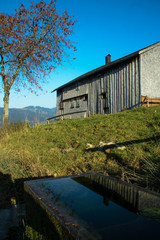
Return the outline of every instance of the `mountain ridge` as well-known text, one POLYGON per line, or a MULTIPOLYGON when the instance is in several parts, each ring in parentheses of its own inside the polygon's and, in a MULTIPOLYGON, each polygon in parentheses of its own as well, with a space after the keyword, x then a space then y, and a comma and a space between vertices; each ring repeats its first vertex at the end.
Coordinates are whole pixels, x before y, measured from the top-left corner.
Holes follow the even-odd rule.
MULTIPOLYGON (((42 123, 40 124, 46 123, 46 119, 51 117, 55 116, 56 112, 56 107, 52 108, 47 108, 39 106, 27 106, 23 108, 9 108, 9 123, 13 122, 13 123, 18 121, 25 122, 29 122, 31 126, 35 125, 37 123, 42 123)), ((3 118, 3 109, 4 108, 0 107, 0 126, 2 126, 3 118)))

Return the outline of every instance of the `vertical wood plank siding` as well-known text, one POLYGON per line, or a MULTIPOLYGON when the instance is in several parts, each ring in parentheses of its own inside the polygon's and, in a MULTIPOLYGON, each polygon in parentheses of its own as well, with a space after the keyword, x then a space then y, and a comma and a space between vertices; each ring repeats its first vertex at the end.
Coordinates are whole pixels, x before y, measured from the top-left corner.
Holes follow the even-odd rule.
MULTIPOLYGON (((80 111, 87 110, 87 116, 95 114, 114 113, 122 111, 126 109, 138 106, 141 104, 140 85, 140 73, 139 58, 137 57, 127 62, 121 63, 116 66, 112 68, 107 68, 98 74, 94 74, 87 78, 79 81, 58 91, 57 92, 57 115, 65 113, 71 113, 75 111, 80 111), (75 99, 79 99, 80 105, 78 108, 72 108, 70 103, 77 100, 75 99), (78 97, 83 94, 87 94, 88 96, 85 102, 78 97), (59 109, 60 102, 64 102, 64 109, 59 109), (77 88, 77 83, 78 85, 78 91, 77 88)), ((79 117, 83 117, 85 114, 80 115, 79 113, 79 117)))
POLYGON ((122 64, 119 66, 104 73, 103 75, 95 77, 90 77, 89 92, 88 100, 90 104, 88 110, 93 114, 104 114, 104 105, 103 107, 104 102, 102 98, 102 93, 106 92, 106 107, 109 106, 109 113, 115 113, 130 108, 135 107, 140 105, 140 80, 139 65, 139 61, 138 57, 128 63, 122 64))

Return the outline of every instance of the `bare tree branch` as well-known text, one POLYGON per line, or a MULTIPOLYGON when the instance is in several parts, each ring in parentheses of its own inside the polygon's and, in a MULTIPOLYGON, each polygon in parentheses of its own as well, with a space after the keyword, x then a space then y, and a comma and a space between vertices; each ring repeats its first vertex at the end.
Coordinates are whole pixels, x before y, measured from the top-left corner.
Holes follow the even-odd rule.
MULTIPOLYGON (((23 4, 16 10, 14 15, 11 15, 0 13, 0 63, 0 75, 2 79, 5 95, 4 100, 9 101, 10 90, 14 85, 25 86, 30 85, 30 91, 34 86, 39 88, 41 88, 42 77, 40 78, 41 75, 45 75, 54 70, 56 66, 60 64, 67 55, 67 51, 71 49, 76 50, 69 38, 73 31, 73 25, 75 23, 65 10, 64 14, 58 15, 56 8, 56 0, 54 0, 47 4, 45 2, 41 1, 35 5, 32 3, 29 9, 26 9, 23 4)), ((6 103, 6 113, 7 111, 8 102, 6 103)))

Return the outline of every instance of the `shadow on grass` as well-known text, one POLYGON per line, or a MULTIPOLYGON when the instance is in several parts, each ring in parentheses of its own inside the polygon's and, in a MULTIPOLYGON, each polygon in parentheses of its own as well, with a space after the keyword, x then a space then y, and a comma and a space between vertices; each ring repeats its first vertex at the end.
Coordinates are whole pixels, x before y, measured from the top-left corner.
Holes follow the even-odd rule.
MULTIPOLYGON (((45 214, 45 220, 47 221, 48 231, 45 233, 49 232, 49 237, 50 235, 51 223, 49 217, 47 220, 47 214, 42 210, 38 207, 36 202, 33 201, 31 205, 29 203, 29 206, 33 206, 33 208, 26 211, 26 203, 25 198, 28 202, 29 198, 26 193, 25 195, 24 192, 24 181, 39 179, 48 178, 51 178, 46 176, 44 177, 24 178, 18 179, 13 182, 10 175, 8 174, 4 174, 0 172, 0 210, 5 210, 6 208, 10 212, 10 216, 6 217, 3 219, 5 227, 5 236, 7 230, 8 234, 7 232, 7 238, 3 238, 4 233, 0 233, 1 239, 10 240, 32 240, 30 239, 37 240, 48 239, 46 235, 46 237, 41 235, 41 227, 38 227, 38 226, 40 219, 39 219, 35 222, 29 222, 28 219, 32 219, 32 216, 31 218, 27 216, 26 216, 25 212, 27 212, 32 215, 31 216, 35 214, 35 208, 39 209, 38 214, 38 218, 41 216, 43 218, 45 214), (8 225, 8 218, 12 223, 8 225)), ((54 238, 49 238, 52 239, 58 239, 58 237, 54 238)), ((56 237, 56 233, 54 229, 54 234, 56 237)), ((34 220, 35 221, 35 217, 34 220)))
POLYGON ((14 194, 14 185, 11 179, 11 176, 8 174, 4 174, 0 172, 0 209, 4 208, 8 208, 11 207, 11 198, 14 194))
MULTIPOLYGON (((157 163, 155 163, 154 159, 149 159, 151 165, 150 167, 147 162, 147 165, 148 169, 143 169, 143 171, 139 170, 136 170, 132 167, 130 167, 123 163, 123 159, 118 155, 115 153, 111 152, 112 149, 118 148, 122 150, 123 152, 125 149, 125 147, 136 144, 145 143, 155 142, 158 145, 160 141, 160 135, 155 135, 155 136, 143 139, 132 140, 130 141, 118 142, 111 144, 110 142, 107 146, 107 143, 102 146, 88 148, 86 151, 90 151, 94 152, 98 151, 102 151, 106 154, 107 159, 116 160, 119 166, 119 170, 117 173, 116 177, 121 178, 122 181, 126 180, 130 182, 135 183, 137 182, 139 184, 143 187, 148 187, 155 190, 156 191, 160 191, 160 187, 159 186, 160 180, 159 167, 157 163)), ((144 166, 145 164, 145 158, 144 160, 144 166)), ((112 173, 108 172, 108 173, 112 175, 112 173)))
MULTIPOLYGON (((51 178, 47 176, 43 177, 34 177, 17 179, 13 182, 11 179, 11 175, 9 174, 4 174, 0 172, 0 209, 8 208, 12 206, 14 204, 19 204, 24 202, 24 192, 23 187, 24 181, 40 179, 47 178, 51 178)), ((51 177, 53 177, 52 175, 51 177)))
POLYGON ((113 144, 107 145, 100 147, 90 148, 86 150, 88 151, 101 151, 102 149, 104 150, 116 148, 122 146, 127 146, 135 144, 144 143, 153 141, 158 142, 160 139, 160 135, 158 135, 156 136, 143 139, 134 140, 122 142, 118 142, 113 144))

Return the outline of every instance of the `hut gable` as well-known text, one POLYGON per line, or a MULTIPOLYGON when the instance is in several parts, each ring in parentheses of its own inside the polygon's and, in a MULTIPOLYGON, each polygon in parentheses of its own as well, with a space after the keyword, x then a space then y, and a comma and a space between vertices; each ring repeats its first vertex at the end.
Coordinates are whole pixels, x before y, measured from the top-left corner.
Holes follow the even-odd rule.
POLYGON ((141 92, 142 96, 147 96, 150 98, 159 98, 160 96, 160 42, 150 47, 144 51, 140 51, 140 55, 141 73, 141 86, 142 90, 141 92))

